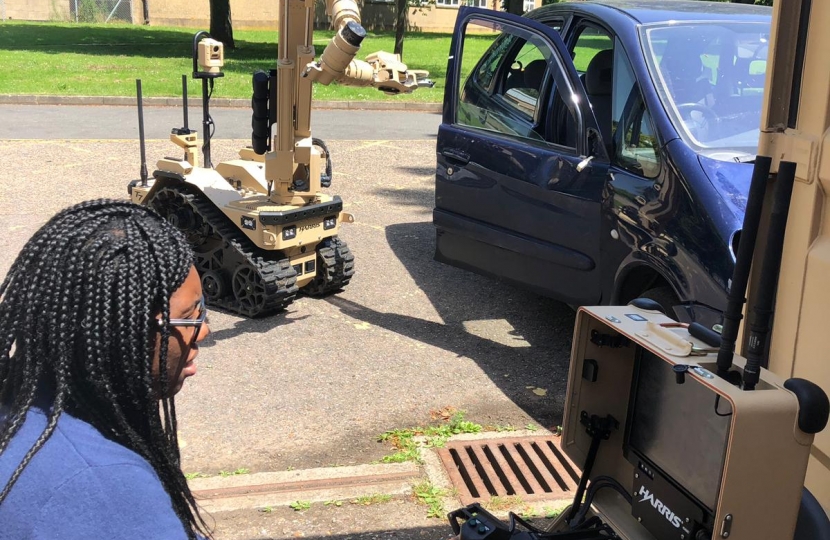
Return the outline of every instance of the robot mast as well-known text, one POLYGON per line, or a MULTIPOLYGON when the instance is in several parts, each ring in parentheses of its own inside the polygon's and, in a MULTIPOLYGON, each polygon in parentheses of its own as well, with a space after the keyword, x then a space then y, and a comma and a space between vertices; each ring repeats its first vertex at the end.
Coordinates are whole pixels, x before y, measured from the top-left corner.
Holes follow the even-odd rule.
POLYGON ((314 0, 280 0, 280 23, 276 86, 276 123, 272 128, 272 151, 265 154, 265 177, 272 186, 271 199, 278 204, 300 204, 304 201, 311 201, 319 191, 321 172, 325 158, 311 136, 312 82, 328 85, 334 82, 356 86, 373 86, 388 94, 409 93, 420 87, 430 87, 434 84, 426 78, 427 72, 408 70, 397 55, 381 52, 369 55, 365 61, 355 59, 366 33, 361 24, 358 6, 355 0, 327 0, 326 12, 331 17, 336 33, 317 62, 314 58, 313 34, 314 0))

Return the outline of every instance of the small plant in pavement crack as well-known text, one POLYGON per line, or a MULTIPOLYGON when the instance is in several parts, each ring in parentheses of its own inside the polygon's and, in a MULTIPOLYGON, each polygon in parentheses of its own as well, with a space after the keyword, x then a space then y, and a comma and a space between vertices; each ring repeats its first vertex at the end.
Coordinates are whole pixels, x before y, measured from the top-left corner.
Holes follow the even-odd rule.
POLYGON ((487 509, 493 511, 505 511, 523 504, 523 501, 521 497, 516 495, 512 495, 508 496, 492 496, 489 501, 484 504, 487 509))
POLYGON ((218 473, 222 477, 228 477, 232 476, 248 474, 250 471, 246 468, 239 468, 233 471, 225 471, 223 470, 218 473))
POLYGON ((398 450, 393 454, 384 457, 380 460, 385 463, 395 463, 409 461, 420 461, 418 443, 414 438, 420 436, 424 437, 424 447, 443 447, 450 436, 465 433, 478 433, 482 431, 482 426, 464 419, 464 411, 455 411, 452 415, 440 424, 430 426, 391 430, 380 435, 379 440, 383 442, 389 442, 398 450))
POLYGON ((427 514, 427 518, 444 518, 444 508, 442 499, 446 495, 446 491, 433 485, 432 483, 425 481, 421 483, 413 486, 413 493, 416 497, 418 501, 428 507, 427 514))
POLYGON ((548 519, 552 519, 556 518, 563 512, 564 508, 560 507, 561 508, 551 508, 547 506, 543 508, 544 517, 548 519))
POLYGON ((368 506, 368 505, 385 503, 391 501, 392 499, 391 495, 385 494, 372 494, 370 495, 362 496, 355 499, 351 500, 351 504, 368 506))
POLYGON ((310 509, 311 503, 307 501, 302 501, 298 500, 289 504, 290 508, 296 511, 304 511, 310 509))

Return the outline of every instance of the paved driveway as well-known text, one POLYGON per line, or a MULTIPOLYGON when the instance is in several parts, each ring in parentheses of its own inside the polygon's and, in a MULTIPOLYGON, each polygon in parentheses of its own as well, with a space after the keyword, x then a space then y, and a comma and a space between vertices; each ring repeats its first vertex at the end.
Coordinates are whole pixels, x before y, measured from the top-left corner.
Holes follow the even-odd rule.
MULTIPOLYGON (((369 463, 392 451, 376 439, 385 430, 428 424, 431 410, 448 407, 466 411, 467 419, 492 427, 556 426, 561 420, 574 313, 566 306, 433 261, 434 233, 432 226, 434 139, 413 140, 329 140, 335 166, 332 193, 340 194, 357 221, 341 233, 356 255, 356 276, 342 293, 325 299, 300 298, 283 313, 260 320, 247 320, 221 312, 211 314, 212 337, 205 342, 198 361, 199 374, 190 380, 177 401, 184 471, 210 473, 246 468, 254 472, 369 463)), ((0 141, 0 253, 0 275, 5 275, 13 258, 31 234, 56 211, 75 202, 98 197, 126 197, 125 185, 138 171, 138 144, 133 141, 0 141)), ((245 140, 214 140, 214 162, 232 158, 245 140)), ((170 142, 149 140, 147 154, 155 159, 171 151, 170 142)))

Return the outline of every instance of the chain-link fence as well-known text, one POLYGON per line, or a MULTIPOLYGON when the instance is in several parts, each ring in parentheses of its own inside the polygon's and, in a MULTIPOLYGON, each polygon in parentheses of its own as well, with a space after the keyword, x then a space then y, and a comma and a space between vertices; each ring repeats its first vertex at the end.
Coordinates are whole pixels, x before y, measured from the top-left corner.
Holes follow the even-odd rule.
POLYGON ((70 0, 70 18, 76 22, 106 22, 117 21, 133 23, 133 11, 132 6, 133 0, 70 0))

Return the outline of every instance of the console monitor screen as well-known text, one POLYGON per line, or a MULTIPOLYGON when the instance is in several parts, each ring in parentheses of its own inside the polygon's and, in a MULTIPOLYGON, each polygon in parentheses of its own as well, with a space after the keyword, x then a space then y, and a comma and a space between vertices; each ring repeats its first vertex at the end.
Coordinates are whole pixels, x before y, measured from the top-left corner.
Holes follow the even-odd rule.
POLYGON ((690 376, 685 377, 685 384, 678 384, 670 364, 649 351, 642 349, 635 378, 628 437, 628 447, 656 467, 712 511, 715 509, 722 473, 731 417, 731 405, 714 392, 690 376))

